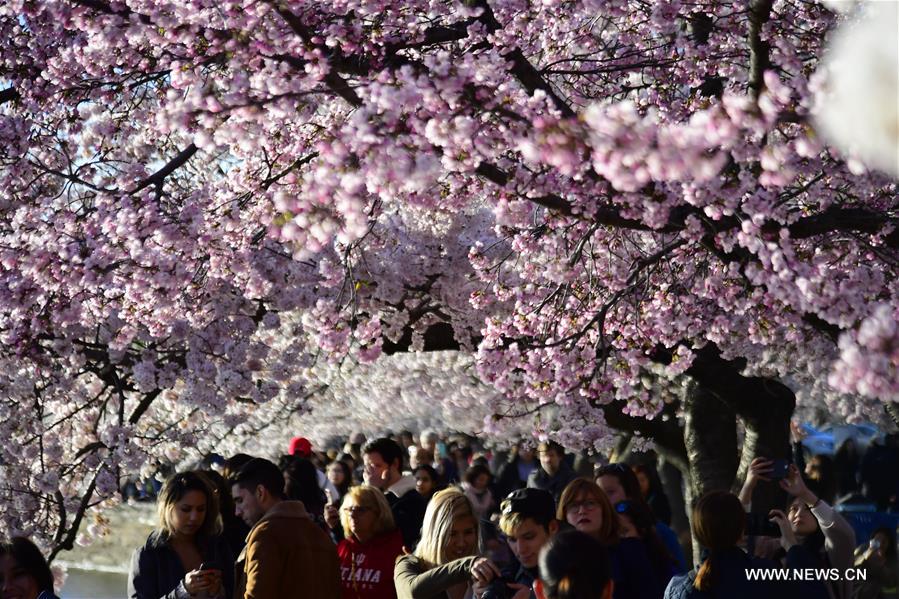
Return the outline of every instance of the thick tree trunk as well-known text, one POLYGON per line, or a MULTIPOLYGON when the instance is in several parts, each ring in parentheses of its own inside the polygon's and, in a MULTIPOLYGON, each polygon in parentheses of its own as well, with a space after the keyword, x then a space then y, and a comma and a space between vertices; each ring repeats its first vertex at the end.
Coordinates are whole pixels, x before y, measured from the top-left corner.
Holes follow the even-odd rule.
MULTIPOLYGON (((685 499, 688 506, 692 506, 694 502, 706 492, 713 490, 730 490, 738 468, 738 448, 736 414, 733 409, 705 387, 694 381, 688 387, 685 399, 684 412, 685 416, 684 439, 689 460, 690 483, 686 488, 685 499)), ((699 544, 691 530, 691 537, 693 549, 693 563, 700 563, 699 544)))
MULTIPOLYGON (((795 396, 790 389, 777 381, 760 378, 752 378, 745 381, 734 396, 734 403, 737 414, 745 422, 746 432, 742 453, 739 474, 735 483, 735 488, 740 487, 745 479, 749 465, 753 459, 760 456, 772 459, 791 459, 791 452, 789 432, 790 422, 795 406, 795 396)), ((775 483, 760 483, 755 489, 752 500, 753 511, 765 513, 774 508, 781 508, 787 496, 775 483)))
POLYGON ((890 401, 885 404, 884 408, 888 415, 897 427, 899 427, 899 402, 894 402, 890 401))
POLYGON ((736 415, 733 409, 700 384, 693 382, 687 390, 684 409, 685 418, 684 437, 689 463, 692 497, 698 497, 709 490, 730 490, 737 472, 738 462, 736 423, 736 415))
POLYGON ((679 536, 689 531, 689 520, 687 516, 687 506, 684 495, 687 482, 681 471, 661 455, 658 462, 658 472, 671 509, 672 516, 671 527, 679 536))

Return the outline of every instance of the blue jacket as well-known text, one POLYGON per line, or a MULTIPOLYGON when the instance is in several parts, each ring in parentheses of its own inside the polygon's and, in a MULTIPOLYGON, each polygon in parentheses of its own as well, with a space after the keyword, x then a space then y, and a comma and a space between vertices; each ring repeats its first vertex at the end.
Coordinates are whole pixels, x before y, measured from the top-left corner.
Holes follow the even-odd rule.
POLYGON ((659 599, 665 587, 663 581, 658 580, 644 542, 637 538, 623 538, 616 545, 609 547, 612 575, 614 583, 613 599, 659 599))
POLYGON ((667 525, 661 521, 657 521, 655 526, 657 534, 671 555, 677 563, 677 568, 674 574, 680 574, 687 571, 686 559, 676 533, 667 525))
MULTIPOLYGON (((186 599, 190 597, 183 584, 183 580, 186 573, 177 554, 163 538, 155 531, 149 536, 145 545, 133 552, 127 586, 127 599, 186 599)), ((224 597, 229 598, 234 594, 234 558, 226 541, 221 536, 211 540, 204 549, 203 554, 204 561, 214 564, 222 573, 224 597)))

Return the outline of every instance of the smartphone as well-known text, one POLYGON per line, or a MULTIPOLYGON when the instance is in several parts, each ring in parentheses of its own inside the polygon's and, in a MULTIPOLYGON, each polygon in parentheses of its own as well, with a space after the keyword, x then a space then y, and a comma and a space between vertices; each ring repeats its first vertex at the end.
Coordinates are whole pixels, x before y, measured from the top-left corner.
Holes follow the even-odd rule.
POLYGON ((767 476, 773 481, 778 481, 786 478, 789 471, 789 467, 791 463, 790 460, 782 459, 775 459, 772 464, 771 471, 767 476))
POLYGON ((217 566, 215 562, 202 562, 199 569, 202 571, 216 571, 221 570, 217 566))

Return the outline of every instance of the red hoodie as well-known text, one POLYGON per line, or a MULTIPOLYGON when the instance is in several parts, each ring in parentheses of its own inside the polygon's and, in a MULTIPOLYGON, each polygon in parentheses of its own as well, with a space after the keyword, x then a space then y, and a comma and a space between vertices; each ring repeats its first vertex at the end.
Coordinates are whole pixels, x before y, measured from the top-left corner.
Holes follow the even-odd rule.
POLYGON ((337 548, 340 564, 343 593, 343 599, 397 599, 393 578, 394 568, 397 557, 403 554, 403 538, 399 529, 380 535, 363 544, 352 538, 341 540, 337 548))

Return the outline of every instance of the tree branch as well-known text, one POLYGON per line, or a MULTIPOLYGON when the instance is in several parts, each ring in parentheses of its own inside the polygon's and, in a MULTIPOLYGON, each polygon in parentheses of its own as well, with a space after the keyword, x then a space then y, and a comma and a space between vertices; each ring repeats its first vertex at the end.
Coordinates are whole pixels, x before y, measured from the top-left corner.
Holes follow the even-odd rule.
POLYGON ((128 419, 129 424, 136 424, 142 416, 149 408, 155 399, 160 395, 161 391, 158 389, 146 394, 141 400, 138 405, 131 414, 128 419))
MULTIPOLYGON (((511 72, 531 94, 538 90, 544 91, 564 118, 573 118, 576 114, 566 101, 559 96, 554 89, 524 55, 519 47, 512 51, 505 54, 504 58, 512 62, 511 72)), ((487 27, 491 33, 503 28, 495 16, 487 0, 478 0, 474 5, 483 9, 483 13, 479 18, 487 27)))
POLYGON ((19 100, 20 96, 19 92, 15 88, 11 87, 1 90, 0 91, 0 105, 1 105, 7 102, 19 100))
POLYGON ((94 477, 82 497, 81 501, 66 535, 62 542, 57 543, 48 556, 48 562, 52 562, 62 550, 70 550, 74 547, 74 543, 78 533, 82 521, 87 510, 96 487, 96 480, 99 472, 94 475, 94 477))
POLYGON ((168 163, 153 174, 139 183, 130 193, 136 193, 151 185, 161 186, 166 177, 185 164, 198 150, 197 146, 191 143, 168 163))
POLYGON ((890 222, 897 224, 897 219, 881 212, 875 212, 860 208, 830 208, 821 213, 803 218, 795 222, 788 227, 791 237, 795 239, 803 239, 834 231, 859 231, 869 233, 876 233, 886 224, 890 222))
POLYGON ((773 4, 773 0, 752 0, 750 7, 749 40, 750 44, 750 67, 749 86, 757 99, 764 87, 763 77, 764 71, 770 68, 769 44, 761 39, 762 28, 769 19, 773 4))
MULTIPOLYGON (((342 77, 336 69, 331 69, 323 79, 327 86, 352 106, 357 108, 362 105, 362 101, 346 80, 342 77)), ((319 49, 330 61, 332 54, 326 47, 313 45, 312 40, 312 35, 310 31, 302 22, 299 17, 289 10, 277 5, 276 12, 287 24, 307 45, 319 49)))
POLYGON ((617 430, 628 432, 639 432, 642 436, 653 439, 658 447, 664 450, 665 457, 671 461, 676 467, 684 472, 688 470, 687 451, 682 430, 673 414, 674 406, 668 403, 663 409, 669 416, 668 420, 664 420, 661 415, 651 420, 641 417, 636 417, 625 414, 623 410, 627 402, 618 400, 608 404, 598 406, 602 409, 607 424, 617 430))

